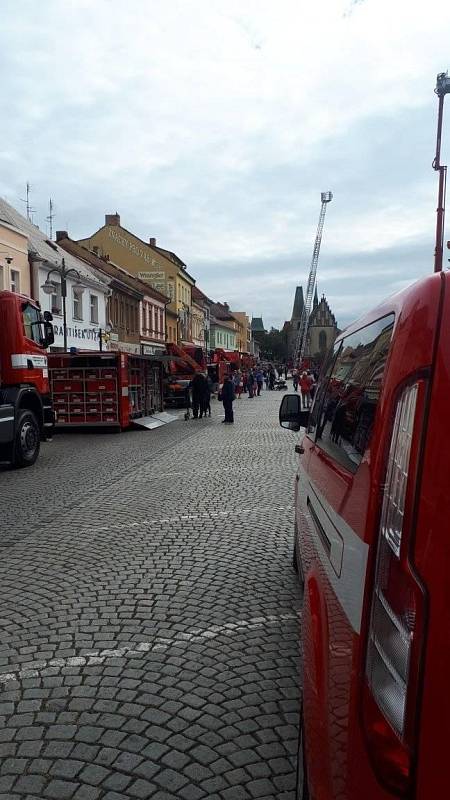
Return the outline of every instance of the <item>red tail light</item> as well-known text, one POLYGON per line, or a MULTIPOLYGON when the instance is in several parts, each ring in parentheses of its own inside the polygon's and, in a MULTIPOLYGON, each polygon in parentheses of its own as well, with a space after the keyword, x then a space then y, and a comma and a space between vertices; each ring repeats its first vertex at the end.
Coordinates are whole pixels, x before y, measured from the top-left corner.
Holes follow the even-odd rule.
POLYGON ((379 779, 389 790, 401 795, 408 791, 411 781, 415 742, 417 695, 424 634, 425 599, 424 592, 410 562, 410 550, 419 448, 422 430, 425 384, 422 380, 404 389, 397 403, 384 486, 366 657, 363 714, 365 731, 372 763, 379 779))

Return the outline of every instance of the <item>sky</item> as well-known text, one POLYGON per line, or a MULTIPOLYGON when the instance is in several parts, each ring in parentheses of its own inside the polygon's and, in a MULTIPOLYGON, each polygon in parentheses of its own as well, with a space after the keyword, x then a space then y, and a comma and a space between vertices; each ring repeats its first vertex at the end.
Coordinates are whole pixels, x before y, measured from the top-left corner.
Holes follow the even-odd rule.
MULTIPOLYGON (((105 213, 120 213, 122 225, 145 241, 154 236, 158 244, 178 254, 207 296, 264 319, 265 327, 279 327, 291 316, 295 287, 307 281, 320 207, 320 193, 330 189, 335 196, 327 211, 318 270, 318 295, 324 292, 341 328, 372 306, 433 269, 437 175, 432 170, 437 122, 436 75, 450 65, 450 5, 442 0, 424 3, 396 0, 182 0, 1 0, 0 59, 3 104, 0 195, 23 212, 26 182, 30 181, 35 223, 46 230, 49 198, 54 202, 54 229, 65 229, 73 239, 86 237, 103 225, 105 213)), ((450 118, 444 131, 443 160, 447 159, 450 118)))

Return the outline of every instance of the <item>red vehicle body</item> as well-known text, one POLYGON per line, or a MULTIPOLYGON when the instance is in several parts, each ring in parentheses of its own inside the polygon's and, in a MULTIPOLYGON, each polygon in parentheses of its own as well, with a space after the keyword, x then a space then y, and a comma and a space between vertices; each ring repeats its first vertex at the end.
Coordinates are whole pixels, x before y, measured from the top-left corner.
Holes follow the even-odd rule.
POLYGON ((447 684, 450 659, 449 609, 450 605, 450 495, 448 488, 450 469, 449 413, 450 385, 450 274, 440 273, 423 280, 385 302, 340 334, 324 365, 311 412, 300 412, 298 396, 286 395, 279 413, 281 424, 294 430, 305 424, 295 484, 295 535, 294 562, 304 586, 302 621, 304 676, 297 798, 316 800, 383 800, 399 797, 422 799, 449 797, 447 760, 450 729, 450 695, 447 684))
POLYGON ((206 366, 202 349, 196 348, 182 347, 174 343, 166 343, 167 355, 174 357, 166 362, 166 374, 164 382, 164 401, 166 405, 183 406, 188 404, 188 395, 190 382, 196 373, 202 371, 206 371, 206 366))
POLYGON ((48 354, 50 385, 56 417, 57 427, 78 426, 113 427, 125 429, 131 426, 134 420, 149 416, 162 410, 162 365, 157 357, 116 352, 72 353, 48 354))
POLYGON ((53 329, 48 318, 42 316, 39 306, 26 296, 1 290, 0 295, 0 461, 10 461, 14 466, 22 467, 32 465, 38 456, 41 440, 51 436, 53 425, 53 414, 49 390, 46 347, 53 342, 53 329))

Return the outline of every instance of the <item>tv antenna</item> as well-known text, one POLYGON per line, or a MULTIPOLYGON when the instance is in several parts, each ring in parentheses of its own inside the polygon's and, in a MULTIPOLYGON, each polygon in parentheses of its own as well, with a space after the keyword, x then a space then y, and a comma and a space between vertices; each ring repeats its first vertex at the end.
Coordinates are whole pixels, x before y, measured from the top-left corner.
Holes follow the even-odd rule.
POLYGON ((26 186, 26 199, 21 199, 21 201, 25 203, 26 207, 27 217, 28 221, 33 222, 32 214, 35 213, 35 209, 32 208, 30 204, 30 198, 31 186, 28 180, 26 186))
POLYGON ((55 216, 53 203, 51 197, 49 200, 49 213, 47 217, 46 218, 49 224, 49 237, 51 241, 53 238, 53 220, 55 216))

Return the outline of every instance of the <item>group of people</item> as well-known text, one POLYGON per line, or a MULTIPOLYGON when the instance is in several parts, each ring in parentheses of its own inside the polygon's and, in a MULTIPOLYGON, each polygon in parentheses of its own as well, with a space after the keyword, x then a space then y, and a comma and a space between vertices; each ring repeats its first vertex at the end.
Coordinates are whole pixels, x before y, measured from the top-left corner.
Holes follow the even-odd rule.
MULTIPOLYGON (((219 398, 223 404, 225 413, 224 424, 234 424, 233 402, 237 399, 241 399, 242 393, 247 393, 249 399, 260 396, 264 385, 267 390, 274 390, 276 381, 287 377, 287 365, 276 368, 271 364, 266 368, 256 367, 245 370, 236 370, 230 376, 226 376, 219 394, 219 398)), ((210 402, 213 385, 211 378, 207 373, 198 372, 192 379, 189 389, 192 399, 192 411, 194 419, 211 416, 211 407, 210 402)), ((305 371, 299 372, 293 368, 292 375, 294 392, 300 387, 302 406, 305 410, 310 407, 314 395, 316 383, 316 376, 311 372, 305 371)))
POLYGON ((314 396, 317 378, 312 372, 304 370, 300 373, 297 369, 293 369, 292 373, 293 387, 295 392, 297 393, 299 386, 302 400, 302 409, 309 409, 311 405, 314 396))

